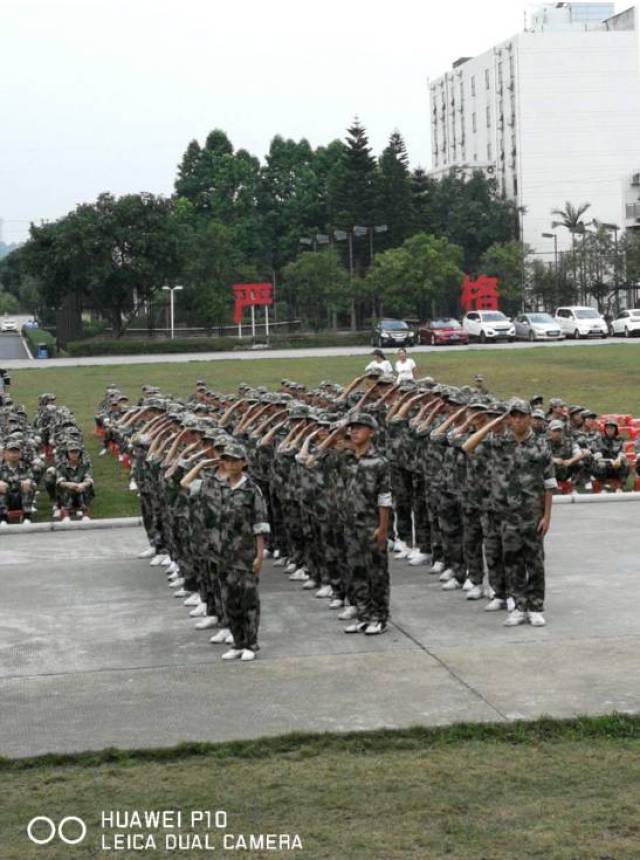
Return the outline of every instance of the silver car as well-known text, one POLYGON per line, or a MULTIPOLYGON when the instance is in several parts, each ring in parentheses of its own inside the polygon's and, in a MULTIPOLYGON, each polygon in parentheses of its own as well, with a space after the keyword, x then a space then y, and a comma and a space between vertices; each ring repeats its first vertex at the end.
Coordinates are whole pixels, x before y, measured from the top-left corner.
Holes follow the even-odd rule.
POLYGON ((559 340, 565 338, 558 323, 550 314, 541 312, 532 312, 519 315, 515 322, 516 338, 534 341, 559 340))

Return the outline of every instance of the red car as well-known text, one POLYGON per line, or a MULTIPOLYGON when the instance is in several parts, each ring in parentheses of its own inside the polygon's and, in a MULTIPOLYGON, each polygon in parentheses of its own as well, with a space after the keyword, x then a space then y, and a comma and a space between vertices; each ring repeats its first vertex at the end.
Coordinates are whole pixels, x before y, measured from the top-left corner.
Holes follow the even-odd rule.
POLYGON ((459 344, 466 345, 469 341, 467 333, 464 331, 459 321, 453 318, 446 318, 444 319, 437 319, 421 324, 418 331, 419 340, 420 344, 440 345, 453 344, 459 344))

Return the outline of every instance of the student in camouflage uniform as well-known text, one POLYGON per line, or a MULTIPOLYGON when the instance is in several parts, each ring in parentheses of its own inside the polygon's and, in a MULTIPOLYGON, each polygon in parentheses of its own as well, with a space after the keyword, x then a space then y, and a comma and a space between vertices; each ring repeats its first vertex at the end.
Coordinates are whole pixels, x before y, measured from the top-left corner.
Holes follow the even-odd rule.
POLYGON ((65 446, 63 457, 56 470, 56 484, 63 522, 69 522, 70 517, 73 513, 85 520, 89 520, 89 509, 91 501, 94 496, 94 480, 92 475, 90 462, 83 452, 82 446, 78 442, 70 441, 65 446))
POLYGON ((8 511, 21 510, 24 524, 30 524, 31 520, 36 486, 32 473, 22 458, 23 437, 15 433, 6 440, 0 464, 0 526, 7 526, 8 511))
POLYGON ((617 480, 623 485, 628 475, 628 466, 624 449, 624 441, 619 435, 618 422, 612 418, 607 418, 604 423, 604 432, 592 447, 593 460, 591 470, 593 479, 598 481, 617 480))
POLYGON ((547 439, 555 469, 557 482, 570 482, 579 472, 583 455, 581 450, 571 434, 567 432, 565 423, 554 418, 549 424, 547 439))
POLYGON ((552 458, 548 446, 540 441, 530 429, 531 406, 527 401, 515 399, 510 404, 508 416, 508 430, 501 436, 488 434, 505 419, 499 417, 479 430, 464 443, 464 450, 471 455, 482 440, 488 437, 488 444, 496 454, 493 462, 497 470, 494 479, 497 508, 500 513, 505 572, 515 603, 515 608, 506 619, 505 626, 515 626, 528 622, 534 626, 543 626, 546 622, 543 614, 545 587, 544 555, 543 540, 549 528, 551 511, 551 493, 557 486, 552 458))

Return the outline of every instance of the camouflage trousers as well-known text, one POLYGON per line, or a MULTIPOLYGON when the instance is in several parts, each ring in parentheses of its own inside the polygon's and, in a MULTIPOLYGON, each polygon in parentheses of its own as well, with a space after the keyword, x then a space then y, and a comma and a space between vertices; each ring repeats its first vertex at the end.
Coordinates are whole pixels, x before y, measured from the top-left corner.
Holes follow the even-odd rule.
POLYGON ((58 503, 61 508, 67 511, 81 510, 86 511, 89 507, 91 500, 95 495, 91 487, 86 490, 81 492, 75 492, 71 490, 62 488, 58 489, 58 503))
POLYGON ((239 649, 245 649, 258 650, 258 633, 260 617, 260 603, 258 589, 258 579, 248 567, 232 566, 226 570, 220 581, 222 596, 228 615, 228 624, 234 639, 234 648, 239 649))
POLYGON ((389 616, 390 582, 387 549, 380 550, 371 537, 378 523, 355 524, 349 523, 345 536, 347 551, 348 574, 345 591, 350 602, 356 608, 358 621, 386 623, 389 616))
POLYGON ((429 514, 427 503, 427 492, 425 479, 422 473, 418 472, 412 472, 413 518, 414 516, 415 543, 422 551, 427 553, 431 552, 431 532, 429 514))
POLYGON ((45 471, 43 484, 49 498, 52 503, 57 501, 56 468, 50 465, 45 471))
POLYGON ((430 537, 430 545, 434 563, 440 561, 444 561, 444 554, 443 543, 438 514, 438 499, 437 492, 434 488, 427 486, 426 502, 429 521, 430 537))
POLYGON ((514 519, 502 522, 501 527, 505 575, 511 595, 515 601, 516 608, 523 611, 542 611, 544 606, 545 584, 544 551, 543 538, 536 530, 540 518, 532 519, 514 519))
POLYGON ((285 500, 283 507, 284 519, 284 528, 286 535, 285 542, 287 556, 298 564, 302 564, 304 560, 304 538, 301 520, 301 508, 298 502, 294 498, 290 498, 285 500))
POLYGON ((611 479, 618 479, 623 485, 628 475, 628 464, 624 461, 621 466, 617 468, 613 467, 610 462, 593 461, 591 472, 594 479, 601 481, 611 479))
POLYGON ((468 578, 476 585, 481 585, 484 577, 483 544, 483 534, 481 516, 481 508, 462 504, 463 537, 463 556, 468 578))
POLYGON ((345 525, 336 510, 329 517, 327 521, 322 523, 323 530, 322 543, 330 584, 335 598, 345 601, 347 594, 347 587, 349 579, 349 572, 345 536, 345 525))
POLYGON ((201 597, 207 606, 207 614, 218 618, 218 623, 221 628, 229 628, 229 620, 225 601, 223 599, 221 580, 218 559, 211 555, 207 559, 205 572, 201 587, 201 597))
POLYGON ((310 518, 310 524, 311 538, 306 549, 308 562, 307 571, 317 585, 327 585, 330 581, 330 573, 331 535, 328 522, 316 516, 310 518))
POLYGON ((399 539, 411 546, 413 539, 412 515, 413 501, 413 486, 412 473, 406 469, 392 466, 391 472, 392 490, 396 521, 396 534, 399 539))
POLYGON ((447 567, 451 569, 459 582, 463 584, 465 577, 465 567, 463 553, 463 530, 462 507, 458 498, 447 492, 443 492, 440 497, 438 508, 438 516, 443 546, 444 561, 447 567))
POLYGON ((26 514, 30 514, 32 511, 35 492, 35 487, 32 486, 28 491, 23 490, 19 487, 14 487, 10 486, 5 492, 0 493, 0 516, 5 516, 9 510, 21 510, 26 514))
POLYGON ((510 594, 506 577, 503 559, 502 534, 500 519, 493 510, 483 511, 481 520, 484 543, 484 550, 488 571, 489 584, 498 599, 505 600, 510 594))

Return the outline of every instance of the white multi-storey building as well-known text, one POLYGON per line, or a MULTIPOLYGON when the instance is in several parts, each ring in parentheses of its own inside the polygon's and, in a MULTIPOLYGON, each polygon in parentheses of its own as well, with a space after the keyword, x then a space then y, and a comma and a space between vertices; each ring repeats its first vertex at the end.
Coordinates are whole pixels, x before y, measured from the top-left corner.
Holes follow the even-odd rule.
MULTIPOLYGON (((454 169, 481 169, 496 178, 500 191, 518 205, 524 241, 540 254, 550 254, 549 241, 540 235, 551 230, 552 209, 564 208, 564 202, 592 204, 584 219, 594 218, 620 227, 640 229, 640 59, 638 50, 637 9, 631 8, 615 16, 613 3, 555 3, 542 6, 531 16, 529 28, 476 57, 458 59, 450 71, 430 83, 432 155, 432 175, 440 176, 454 169)), ((566 230, 557 229, 559 250, 570 248, 571 238, 566 230)))

